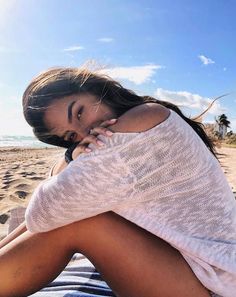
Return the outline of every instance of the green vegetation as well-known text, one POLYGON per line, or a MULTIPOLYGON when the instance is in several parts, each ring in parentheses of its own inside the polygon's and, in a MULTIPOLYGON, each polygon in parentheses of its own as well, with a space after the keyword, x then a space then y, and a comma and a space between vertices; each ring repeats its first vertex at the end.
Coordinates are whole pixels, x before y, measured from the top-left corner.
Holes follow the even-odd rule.
POLYGON ((236 134, 231 131, 227 133, 224 140, 225 144, 236 146, 236 134))
POLYGON ((232 131, 227 132, 227 128, 230 128, 230 122, 225 114, 222 114, 216 118, 216 123, 214 124, 206 124, 205 126, 205 130, 208 136, 213 140, 216 145, 221 146, 236 147, 236 133, 232 133, 234 132, 232 131))

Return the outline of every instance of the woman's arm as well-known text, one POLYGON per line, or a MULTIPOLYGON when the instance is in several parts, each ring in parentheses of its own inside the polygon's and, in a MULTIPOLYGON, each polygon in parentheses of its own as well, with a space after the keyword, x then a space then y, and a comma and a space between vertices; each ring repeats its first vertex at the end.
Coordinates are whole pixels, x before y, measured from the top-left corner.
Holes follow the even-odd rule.
MULTIPOLYGON (((143 132, 152 128, 157 125, 166 120, 170 113, 169 109, 163 106, 156 103, 146 103, 132 108, 125 113, 116 120, 105 121, 105 127, 109 127, 109 131, 116 132, 130 133, 135 132, 143 132)), ((83 147, 81 152, 81 145, 79 145, 73 150, 72 159, 75 160, 82 152, 86 152, 85 148, 86 146, 83 147)), ((93 129, 95 137, 101 134, 107 136, 106 130, 101 130, 102 125, 93 129)), ((56 166, 55 171, 57 175, 60 172, 66 167, 65 164, 60 165, 56 166)), ((83 140, 88 146, 89 143, 83 140)))
MULTIPOLYGON (((107 131, 120 132, 128 133, 131 132, 142 132, 150 129, 164 121, 169 115, 169 110, 163 106, 156 103, 145 103, 147 104, 142 104, 131 109, 124 114, 117 120, 110 120, 103 122, 100 126, 93 129, 95 137, 99 135, 103 135, 108 136, 107 131), (109 126, 109 130, 105 129, 109 126)), ((87 138, 86 136, 83 140, 73 151, 72 157, 74 161, 81 153, 86 153, 87 146, 91 141, 90 136, 87 138)), ((54 165, 51 171, 51 175, 55 175, 59 173, 69 165, 62 159, 54 165)), ((97 143, 93 141, 95 145, 97 143)))
MULTIPOLYGON (((27 229, 25 221, 24 221, 14 230, 3 239, 0 242, 0 249, 9 243, 22 234, 27 231, 27 229)), ((53 176, 58 174, 65 169, 68 165, 63 156, 59 161, 54 164, 50 171, 50 172, 49 176, 53 176)), ((101 127, 98 127, 97 131, 102 134, 107 136, 106 132, 110 129, 106 129, 115 123, 114 119, 112 122, 109 119, 108 121, 104 121, 101 125, 101 127)), ((77 149, 77 156, 82 153, 86 152, 85 150, 86 146, 82 145, 80 145, 77 149)))
MULTIPOLYGON (((127 164, 121 157, 118 147, 112 146, 101 151, 94 155, 86 154, 77 159, 68 166, 59 174, 43 182, 34 192, 29 205, 26 211, 26 220, 27 228, 32 232, 46 232, 70 223, 100 214, 114 209, 123 203, 132 202, 132 197, 134 189, 132 185, 136 180, 134 175, 127 164)), ((169 116, 169 110, 155 103, 139 106, 134 108, 119 118, 115 128, 113 126, 114 131, 131 132, 139 132, 146 131, 164 121, 169 116)), ((139 141, 146 142, 146 133, 140 133, 139 141)), ((144 197, 135 197, 136 202, 144 197)), ((130 148, 126 145, 126 150, 130 152, 130 148)), ((158 139, 154 137, 156 142, 158 143, 158 139)))
POLYGON ((122 132, 126 133, 139 132, 143 132, 150 129, 159 124, 167 119, 170 113, 169 109, 161 105, 154 103, 147 103, 135 107, 131 109, 125 113, 118 119, 117 123, 110 127, 110 130, 114 132, 122 132))
POLYGON ((1 240, 0 245, 0 249, 6 245, 10 242, 12 241, 20 235, 27 231, 26 225, 24 221, 23 223, 22 223, 14 230, 8 235, 3 239, 1 240))

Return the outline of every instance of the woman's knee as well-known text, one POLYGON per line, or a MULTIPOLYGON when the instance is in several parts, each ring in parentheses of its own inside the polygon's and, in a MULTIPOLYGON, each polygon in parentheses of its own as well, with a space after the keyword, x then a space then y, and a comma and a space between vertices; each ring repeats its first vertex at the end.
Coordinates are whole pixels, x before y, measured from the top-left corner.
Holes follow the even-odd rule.
POLYGON ((103 230, 116 219, 117 215, 111 212, 107 212, 99 215, 69 224, 48 232, 46 232, 44 236, 49 237, 53 241, 60 241, 60 245, 64 245, 66 248, 74 250, 74 252, 82 252, 88 245, 91 240, 96 240, 99 233, 103 230))
POLYGON ((121 296, 144 296, 153 287, 151 296, 156 296, 157 289, 160 293, 160 296, 164 296, 169 292, 175 292, 176 290, 181 293, 175 296, 188 296, 189 292, 193 296, 209 296, 207 290, 201 285, 180 253, 166 242, 160 238, 152 234, 112 212, 108 212, 89 219, 74 223, 69 226, 73 238, 73 243, 75 247, 79 248, 81 252, 91 259, 113 289, 118 292, 122 292, 121 296))

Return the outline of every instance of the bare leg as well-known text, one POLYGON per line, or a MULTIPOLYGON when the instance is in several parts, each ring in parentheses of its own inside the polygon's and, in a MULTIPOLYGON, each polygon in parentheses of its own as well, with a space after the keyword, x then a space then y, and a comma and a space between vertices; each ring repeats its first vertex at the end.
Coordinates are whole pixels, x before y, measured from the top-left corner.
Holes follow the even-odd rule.
POLYGON ((54 279, 64 268, 74 253, 67 242, 69 238, 64 235, 68 233, 65 227, 48 233, 33 234, 27 231, 0 249, 0 297, 16 297, 27 296, 32 293, 37 291, 54 279))
POLYGON ((81 252, 91 259, 111 287, 121 297, 166 297, 170 296, 181 297, 209 297, 208 291, 202 286, 178 251, 160 239, 113 213, 107 213, 69 225, 47 233, 33 234, 26 232, 0 250, 0 297, 17 297, 26 296, 40 289, 56 277, 63 269, 75 251, 81 252))

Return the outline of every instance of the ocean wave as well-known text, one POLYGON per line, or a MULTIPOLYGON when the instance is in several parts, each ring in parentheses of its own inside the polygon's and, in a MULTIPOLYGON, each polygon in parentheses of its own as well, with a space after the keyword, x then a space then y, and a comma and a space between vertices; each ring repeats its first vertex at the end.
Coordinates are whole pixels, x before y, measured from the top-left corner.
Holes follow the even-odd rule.
POLYGON ((39 147, 52 147, 52 146, 45 143, 41 142, 34 137, 32 136, 20 136, 4 135, 0 135, 0 147, 33 147, 31 148, 39 147))

